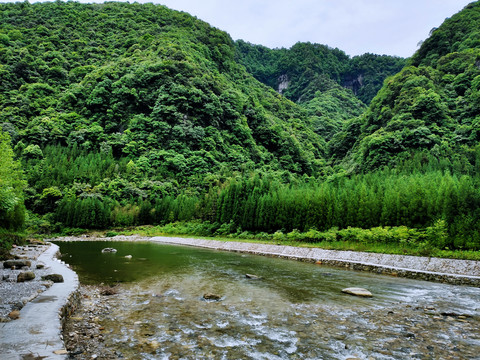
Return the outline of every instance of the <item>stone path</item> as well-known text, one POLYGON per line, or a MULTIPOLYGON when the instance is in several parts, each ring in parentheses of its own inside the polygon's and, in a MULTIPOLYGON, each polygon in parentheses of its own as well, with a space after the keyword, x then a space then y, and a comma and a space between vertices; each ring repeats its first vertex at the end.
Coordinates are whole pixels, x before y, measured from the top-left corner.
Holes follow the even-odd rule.
POLYGON ((41 358, 52 360, 66 358, 66 351, 63 355, 64 345, 61 332, 61 311, 73 293, 77 290, 79 283, 77 274, 54 257, 58 250, 58 245, 51 244, 48 249, 38 257, 38 262, 44 263, 51 273, 61 274, 64 279, 64 283, 56 283, 24 306, 21 310, 19 319, 5 323, 0 323, 0 360, 19 360, 41 358))

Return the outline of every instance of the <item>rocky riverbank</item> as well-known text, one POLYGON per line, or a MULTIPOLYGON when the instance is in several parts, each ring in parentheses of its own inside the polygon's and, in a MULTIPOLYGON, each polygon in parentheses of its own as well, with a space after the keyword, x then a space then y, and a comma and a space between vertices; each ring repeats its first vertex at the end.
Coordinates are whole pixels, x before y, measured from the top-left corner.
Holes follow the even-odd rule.
POLYGON ((38 257, 51 245, 40 243, 33 243, 28 245, 14 247, 11 251, 11 255, 12 259, 8 260, 0 261, 0 322, 7 322, 16 319, 20 316, 20 310, 30 301, 34 299, 41 293, 51 287, 54 281, 46 280, 43 277, 50 274, 50 270, 45 268, 45 264, 38 261, 38 257))
POLYGON ((68 353, 65 349, 61 331, 62 321, 72 309, 72 298, 78 286, 78 276, 55 257, 59 246, 52 244, 33 243, 26 246, 14 247, 11 253, 15 259, 1 262, 0 275, 0 306, 3 324, 0 325, 0 358, 11 360, 38 359, 64 359, 68 353))

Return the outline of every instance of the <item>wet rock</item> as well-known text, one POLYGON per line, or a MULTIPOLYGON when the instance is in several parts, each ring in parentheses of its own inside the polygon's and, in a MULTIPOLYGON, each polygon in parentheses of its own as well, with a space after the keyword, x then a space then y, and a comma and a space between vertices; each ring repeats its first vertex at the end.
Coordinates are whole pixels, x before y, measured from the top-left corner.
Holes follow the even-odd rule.
POLYGON ((38 269, 42 269, 46 266, 44 264, 40 264, 40 263, 36 265, 36 268, 38 269))
POLYGON ((31 271, 26 271, 28 272, 22 272, 18 274, 17 278, 17 282, 23 282, 33 280, 35 277, 35 273, 31 271))
POLYGON ((132 259, 132 255, 126 255, 125 258, 128 259, 132 259))
POLYGON ((371 297, 373 296, 371 292, 363 288, 357 288, 354 287, 350 288, 346 288, 342 290, 342 292, 348 294, 356 296, 365 297, 371 297))
POLYGON ((117 251, 117 249, 111 248, 105 248, 100 252, 105 253, 116 253, 117 251))
POLYGON ((42 280, 46 280, 53 281, 55 283, 59 283, 64 282, 63 276, 60 274, 48 274, 50 275, 42 276, 42 280))
POLYGON ((210 293, 206 293, 203 295, 203 299, 208 300, 219 301, 221 298, 221 296, 216 294, 210 293))
POLYGON ((245 278, 252 279, 260 279, 262 278, 256 275, 246 273, 248 274, 244 275, 247 277, 245 278))
POLYGON ((31 262, 28 260, 8 260, 3 263, 4 268, 8 268, 19 269, 23 267, 29 267, 31 266, 31 262))
POLYGON ((20 310, 24 307, 24 303, 22 301, 18 301, 13 305, 12 309, 13 307, 13 310, 20 310))
POLYGON ((100 291, 100 294, 105 296, 109 296, 114 295, 118 293, 118 289, 115 287, 104 286, 100 291))
POLYGON ((20 316, 20 311, 16 310, 11 311, 8 315, 8 316, 10 319, 15 320, 19 318, 20 316))

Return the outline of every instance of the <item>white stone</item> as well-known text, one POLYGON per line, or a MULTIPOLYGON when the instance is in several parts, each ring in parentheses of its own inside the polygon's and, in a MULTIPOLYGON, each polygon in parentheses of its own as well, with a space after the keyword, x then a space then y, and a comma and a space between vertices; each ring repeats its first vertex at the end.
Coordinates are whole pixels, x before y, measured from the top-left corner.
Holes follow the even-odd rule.
POLYGON ((350 288, 346 288, 341 291, 344 293, 346 293, 352 295, 363 297, 371 297, 373 296, 371 292, 363 288, 357 288, 354 287, 350 288))

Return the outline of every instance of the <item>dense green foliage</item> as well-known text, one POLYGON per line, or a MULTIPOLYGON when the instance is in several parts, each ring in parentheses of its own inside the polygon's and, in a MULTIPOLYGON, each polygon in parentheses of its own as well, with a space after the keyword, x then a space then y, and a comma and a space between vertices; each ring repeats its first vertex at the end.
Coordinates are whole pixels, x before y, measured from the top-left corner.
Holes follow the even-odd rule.
POLYGON ((6 133, 0 130, 0 229, 9 230, 16 230, 21 229, 24 223, 23 189, 25 185, 22 172, 18 162, 14 160, 13 153, 10 142, 10 136, 6 133))
POLYGON ((277 170, 312 174, 317 170, 323 147, 322 140, 310 130, 306 116, 300 108, 254 80, 233 60, 234 44, 228 35, 186 14, 172 11, 162 6, 115 3, 88 5, 58 2, 31 5, 27 2, 20 4, 4 4, 0 6, 0 33, 3 39, 0 48, 1 71, 0 123, 12 130, 26 157, 41 157, 36 145, 42 148, 48 145, 77 146, 92 150, 112 151, 115 156, 146 157, 148 165, 159 171, 158 163, 169 163, 163 175, 167 177, 173 172, 176 177, 185 179, 185 172, 199 174, 225 167, 238 170, 241 166, 261 167, 267 164, 277 170))
POLYGON ((409 59, 409 63, 414 66, 421 65, 435 67, 439 59, 449 54, 466 50, 480 47, 480 31, 478 25, 480 21, 480 7, 477 0, 466 6, 463 11, 449 18, 438 28, 432 28, 430 35, 422 44, 421 48, 409 59))
POLYGON ((368 104, 382 86, 385 79, 401 70, 405 63, 405 59, 383 55, 366 54, 351 58, 342 51, 336 48, 334 49, 324 45, 308 43, 297 43, 289 49, 272 49, 259 45, 255 45, 239 40, 236 44, 236 59, 258 80, 271 87, 278 89, 280 83, 287 81, 289 86, 281 92, 289 99, 301 103, 311 98, 315 92, 322 90, 324 79, 330 79, 347 88, 352 90, 359 100, 368 104))
POLYGON ((347 123, 343 131, 337 134, 329 146, 331 153, 337 156, 346 154, 350 151, 347 161, 350 168, 370 171, 385 166, 394 166, 411 157, 415 152, 427 150, 439 157, 448 157, 453 160, 463 163, 465 167, 475 166, 475 155, 480 138, 479 130, 480 98, 480 49, 466 47, 475 44, 474 38, 480 41, 480 34, 477 30, 480 23, 480 3, 476 2, 470 5, 463 11, 455 15, 434 31, 434 35, 426 41, 411 60, 411 64, 420 64, 405 67, 400 73, 388 79, 363 116, 347 123), (446 48, 438 44, 438 53, 432 46, 440 35, 447 36, 456 30, 459 24, 469 23, 464 30, 469 32, 462 46, 458 44, 452 47, 458 51, 445 54, 446 48))
MULTIPOLYGON (((368 54, 350 59, 342 51, 315 44, 298 44, 290 49, 270 49, 241 42, 234 43, 228 35, 191 16, 151 4, 108 3, 91 5, 59 2, 36 4, 0 4, 0 159, 0 213, 3 228, 20 228, 23 223, 23 198, 29 211, 28 225, 39 233, 80 228, 98 229, 178 222, 196 223, 205 235, 247 234, 271 234, 276 239, 295 239, 307 242, 353 241, 388 244, 413 244, 420 248, 480 250, 480 151, 478 127, 480 108, 480 54, 477 48, 465 44, 435 58, 435 43, 427 40, 408 66, 387 80, 369 106, 365 106, 386 78, 405 64, 403 59, 368 54), (281 74, 290 82, 283 96, 268 86, 276 88, 281 74), (24 182, 15 157, 22 163, 28 183, 23 193, 24 182)), ((473 44, 478 23, 475 16, 480 3, 475 3, 440 27, 434 34, 449 33, 450 24, 466 23, 470 33, 459 40, 473 44)))

